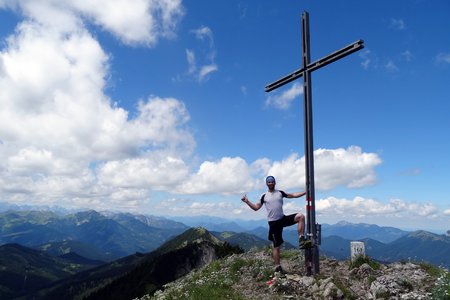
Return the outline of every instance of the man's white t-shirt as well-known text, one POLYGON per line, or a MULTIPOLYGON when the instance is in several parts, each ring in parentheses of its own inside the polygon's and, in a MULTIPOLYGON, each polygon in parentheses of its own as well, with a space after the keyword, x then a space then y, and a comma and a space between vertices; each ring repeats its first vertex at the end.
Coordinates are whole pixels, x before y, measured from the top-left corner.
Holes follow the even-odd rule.
POLYGON ((284 216, 283 207, 283 198, 288 196, 287 195, 284 191, 276 190, 275 190, 272 192, 269 191, 263 194, 262 194, 260 199, 261 203, 265 205, 267 211, 267 215, 268 221, 275 221, 280 219, 284 216))

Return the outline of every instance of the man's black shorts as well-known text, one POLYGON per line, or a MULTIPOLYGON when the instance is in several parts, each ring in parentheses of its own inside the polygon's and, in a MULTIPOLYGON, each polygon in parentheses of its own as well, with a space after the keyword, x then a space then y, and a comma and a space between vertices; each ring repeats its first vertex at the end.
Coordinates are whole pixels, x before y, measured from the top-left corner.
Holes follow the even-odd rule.
POLYGON ((269 221, 269 230, 268 239, 273 242, 273 246, 275 247, 279 247, 284 241, 282 236, 283 228, 289 226, 296 224, 295 219, 296 214, 291 214, 280 219, 275 221, 269 221))

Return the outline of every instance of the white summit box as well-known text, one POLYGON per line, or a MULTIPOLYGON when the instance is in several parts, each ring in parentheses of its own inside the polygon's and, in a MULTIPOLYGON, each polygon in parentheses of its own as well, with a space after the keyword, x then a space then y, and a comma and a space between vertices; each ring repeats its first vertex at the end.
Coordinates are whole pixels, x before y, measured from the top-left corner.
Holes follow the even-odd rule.
POLYGON ((364 242, 356 241, 352 241, 350 242, 351 254, 351 260, 352 262, 358 258, 359 256, 365 257, 365 247, 364 242))

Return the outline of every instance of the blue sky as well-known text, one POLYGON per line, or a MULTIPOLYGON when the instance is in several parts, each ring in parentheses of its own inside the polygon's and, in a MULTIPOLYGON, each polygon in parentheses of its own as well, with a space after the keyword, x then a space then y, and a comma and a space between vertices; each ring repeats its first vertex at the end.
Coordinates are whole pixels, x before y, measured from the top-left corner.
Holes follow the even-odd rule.
MULTIPOLYGON (((265 189, 264 178, 268 173, 277 177, 278 188, 290 192, 304 189, 303 99, 301 79, 270 93, 263 92, 265 85, 301 67, 301 35, 300 18, 303 11, 310 12, 311 60, 316 60, 360 39, 364 40, 365 48, 312 74, 317 222, 334 223, 341 220, 441 231, 450 229, 450 149, 448 116, 450 112, 450 3, 446 1, 185 1, 176 0, 42 1, 0 1, 0 202, 135 212, 162 216, 207 215, 246 219, 264 219, 265 211, 253 212, 239 200, 244 192, 255 202, 265 189)), ((304 211, 305 201, 301 198, 285 202, 286 213, 304 211)))

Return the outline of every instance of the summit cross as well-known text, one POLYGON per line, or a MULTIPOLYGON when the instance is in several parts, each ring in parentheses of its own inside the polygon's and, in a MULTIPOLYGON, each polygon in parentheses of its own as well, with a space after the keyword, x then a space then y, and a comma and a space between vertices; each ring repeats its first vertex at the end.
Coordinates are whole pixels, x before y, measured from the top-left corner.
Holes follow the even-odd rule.
POLYGON ((311 81, 311 72, 321 68, 352 53, 364 48, 363 40, 359 40, 314 62, 310 63, 310 42, 309 19, 309 13, 305 11, 302 15, 302 68, 299 69, 269 84, 265 87, 265 91, 269 92, 276 89, 301 77, 304 79, 303 85, 304 103, 304 129, 305 151, 305 179, 306 195, 307 233, 308 239, 312 240, 312 248, 305 250, 305 266, 307 275, 320 274, 319 257, 320 233, 321 224, 316 224, 315 207, 314 163, 313 150, 312 92, 311 81))

